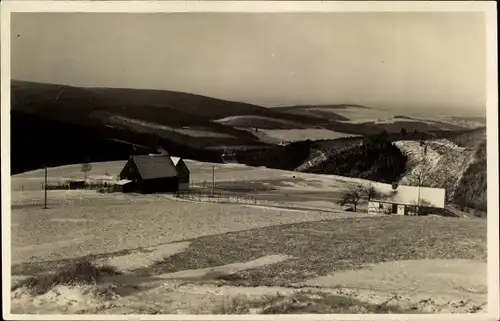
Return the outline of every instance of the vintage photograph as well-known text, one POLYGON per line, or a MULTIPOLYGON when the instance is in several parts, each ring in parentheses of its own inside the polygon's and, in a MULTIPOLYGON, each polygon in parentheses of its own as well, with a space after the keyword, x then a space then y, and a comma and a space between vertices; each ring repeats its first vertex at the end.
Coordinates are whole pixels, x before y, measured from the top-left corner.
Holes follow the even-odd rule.
POLYGON ((10 16, 10 107, 10 136, 10 310, 11 314, 142 314, 239 315, 302 314, 430 314, 488 312, 487 245, 487 29, 485 12, 370 12, 178 12, 138 13, 88 12, 13 12, 10 16))

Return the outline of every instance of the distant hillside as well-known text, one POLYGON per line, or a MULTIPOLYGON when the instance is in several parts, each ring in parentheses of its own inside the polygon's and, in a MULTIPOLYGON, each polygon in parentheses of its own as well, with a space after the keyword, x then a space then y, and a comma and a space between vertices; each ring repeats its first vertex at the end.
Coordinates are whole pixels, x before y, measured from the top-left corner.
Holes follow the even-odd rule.
POLYGON ((272 129, 297 129, 306 128, 303 124, 292 121, 275 118, 261 116, 249 115, 240 115, 236 116, 231 116, 215 120, 213 121, 216 123, 222 124, 227 126, 245 128, 272 129))
POLYGON ((467 129, 467 128, 449 123, 438 121, 419 120, 417 119, 410 120, 407 118, 408 120, 402 121, 398 120, 391 122, 367 122, 359 124, 364 125, 376 126, 378 129, 388 131, 386 132, 395 133, 400 132, 404 128, 408 132, 418 131, 419 132, 424 132, 446 130, 458 131, 467 129))
MULTIPOLYGON (((99 161, 125 159, 134 152, 133 143, 121 143, 103 138, 100 134, 90 128, 74 125, 69 125, 58 121, 48 120, 35 116, 12 111, 11 116, 11 173, 15 174, 29 170, 41 168, 45 165, 50 166, 79 163, 90 161, 99 161)), ((136 146, 137 153, 146 153, 155 151, 154 148, 149 149, 136 146)))
POLYGON ((301 115, 307 117, 312 117, 327 120, 346 121, 350 119, 346 117, 334 112, 335 109, 312 108, 296 109, 291 109, 279 108, 280 111, 285 111, 290 114, 301 115))
POLYGON ((87 114, 91 111, 101 110, 134 118, 138 118, 151 121, 155 119, 162 122, 176 122, 179 126, 198 124, 230 116, 245 115, 255 115, 300 122, 306 124, 318 124, 318 119, 310 117, 303 117, 278 111, 271 108, 266 108, 250 104, 228 101, 193 94, 162 90, 129 89, 115 88, 85 88, 51 84, 44 84, 12 80, 13 109, 18 109, 25 112, 37 112, 43 114, 57 110, 64 106, 69 107, 76 111, 87 114), (162 119, 156 119, 159 115, 162 119))
POLYGON ((274 109, 287 110, 285 111, 295 110, 316 109, 337 109, 356 108, 365 109, 369 109, 371 108, 366 106, 355 104, 332 104, 328 105, 300 105, 290 106, 274 107, 274 109))
POLYGON ((220 153, 216 151, 211 151, 194 148, 150 135, 129 132, 114 128, 85 125, 78 125, 47 119, 37 116, 11 110, 11 173, 15 174, 30 170, 41 168, 45 164, 49 166, 57 166, 76 163, 106 161, 127 159, 131 154, 144 154, 157 152, 160 147, 165 147, 173 155, 203 161, 220 162, 220 153))
MULTIPOLYGON (((430 126, 424 122, 401 122, 393 124, 355 123, 344 122, 348 119, 332 111, 351 108, 370 111, 368 107, 356 105, 340 105, 300 106, 269 108, 248 104, 223 100, 187 93, 159 90, 100 88, 84 88, 53 84, 45 84, 13 80, 11 85, 12 95, 12 109, 70 123, 109 125, 109 118, 117 116, 147 122, 157 129, 161 126, 172 127, 166 132, 180 133, 179 128, 192 127, 197 130, 230 135, 243 144, 255 141, 255 137, 247 132, 233 127, 257 127, 265 129, 314 128, 321 128, 354 135, 375 135, 384 132, 399 132, 403 127, 408 131, 429 131, 447 129, 461 129, 442 125, 430 126)), ((131 125, 123 123, 119 126, 131 125)), ((136 128, 122 128, 132 130, 136 128)), ((182 139, 189 140, 189 136, 182 139)), ((225 141, 218 144, 225 145, 225 141)))
MULTIPOLYGON (((348 105, 302 106, 267 108, 249 104, 227 101, 198 95, 170 91, 102 88, 83 88, 52 84, 12 81, 11 85, 12 113, 12 145, 16 150, 12 156, 12 163, 16 170, 32 169, 49 160, 61 165, 90 158, 94 161, 128 157, 132 144, 144 146, 144 150, 155 150, 159 145, 172 153, 185 157, 203 161, 219 161, 221 151, 227 148, 238 150, 241 162, 253 165, 293 170, 298 169, 306 171, 318 168, 327 174, 338 171, 330 166, 323 165, 343 152, 356 154, 356 151, 344 151, 351 146, 355 149, 361 138, 347 138, 309 142, 296 142, 287 146, 277 146, 273 144, 288 140, 283 130, 295 130, 289 135, 306 138, 302 131, 299 136, 296 131, 313 129, 322 134, 332 131, 340 136, 353 135, 363 136, 386 135, 389 142, 396 140, 404 124, 348 123, 333 111, 345 108, 357 108, 363 113, 370 109, 363 106, 348 105), (23 157, 23 151, 36 151, 30 159, 23 157), (258 135, 250 128, 259 128, 268 133, 258 135), (50 141, 52 145, 40 149, 41 144, 50 141), (50 150, 46 156, 41 150, 50 150), (311 107, 318 109, 309 113, 311 107)), ((407 132, 408 139, 429 139, 448 135, 439 128, 422 125, 427 133, 407 132)), ((346 170, 345 175, 358 175, 356 171, 346 170)))
POLYGON ((474 159, 468 168, 466 169, 456 187, 454 201, 458 206, 462 208, 466 207, 478 209, 487 212, 487 172, 486 149, 486 143, 485 141, 479 145, 474 155, 474 159))

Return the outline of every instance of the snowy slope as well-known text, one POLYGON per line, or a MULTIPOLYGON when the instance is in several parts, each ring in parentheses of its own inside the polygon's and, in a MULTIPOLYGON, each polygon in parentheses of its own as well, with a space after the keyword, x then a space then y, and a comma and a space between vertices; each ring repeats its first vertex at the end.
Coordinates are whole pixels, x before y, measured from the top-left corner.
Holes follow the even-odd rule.
POLYGON ((407 168, 407 172, 401 180, 401 184, 410 184, 415 185, 419 175, 423 172, 430 178, 424 184, 424 186, 445 188, 448 201, 453 199, 454 193, 457 185, 463 174, 473 160, 474 149, 461 147, 445 139, 426 141, 427 149, 425 156, 426 162, 421 162, 423 155, 423 147, 421 147, 419 142, 413 141, 399 141, 395 142, 396 146, 408 155, 409 158, 407 168))

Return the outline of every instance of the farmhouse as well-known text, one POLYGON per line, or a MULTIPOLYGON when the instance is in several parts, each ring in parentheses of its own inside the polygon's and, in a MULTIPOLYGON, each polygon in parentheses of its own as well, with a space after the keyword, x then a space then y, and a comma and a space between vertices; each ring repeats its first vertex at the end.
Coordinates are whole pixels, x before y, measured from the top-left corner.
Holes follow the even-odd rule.
POLYGON ((190 173, 189 169, 181 157, 170 157, 176 169, 177 173, 179 187, 177 188, 180 190, 189 190, 190 173))
POLYGON ((155 193, 175 192, 179 190, 179 181, 176 167, 169 156, 160 154, 161 155, 143 155, 131 156, 122 170, 119 175, 120 180, 130 180, 130 186, 127 190, 146 194, 155 193))
POLYGON ((424 187, 404 186, 399 186, 395 189, 389 188, 380 185, 375 187, 385 196, 370 200, 368 204, 368 213, 377 213, 401 215, 417 215, 417 204, 420 204, 420 215, 424 215, 433 213, 437 214, 443 212, 445 205, 445 189, 424 187))

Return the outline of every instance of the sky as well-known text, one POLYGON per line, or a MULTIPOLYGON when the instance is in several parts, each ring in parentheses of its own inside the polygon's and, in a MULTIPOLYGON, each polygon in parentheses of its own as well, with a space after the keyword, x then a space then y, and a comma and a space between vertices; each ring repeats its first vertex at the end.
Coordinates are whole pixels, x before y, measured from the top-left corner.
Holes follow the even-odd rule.
POLYGON ((224 99, 252 103, 266 107, 311 104, 360 104, 375 107, 422 109, 440 108, 471 111, 485 111, 486 91, 485 22, 483 13, 371 13, 152 13, 13 13, 11 20, 11 75, 13 79, 91 87, 109 87, 162 89, 194 93, 224 99))

